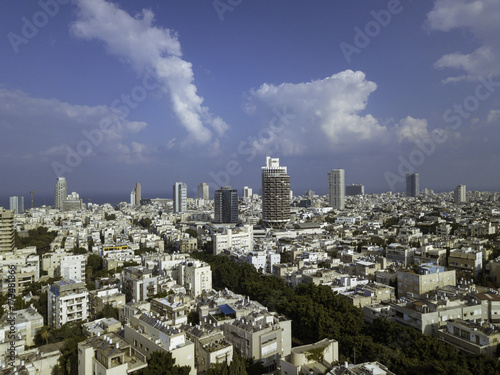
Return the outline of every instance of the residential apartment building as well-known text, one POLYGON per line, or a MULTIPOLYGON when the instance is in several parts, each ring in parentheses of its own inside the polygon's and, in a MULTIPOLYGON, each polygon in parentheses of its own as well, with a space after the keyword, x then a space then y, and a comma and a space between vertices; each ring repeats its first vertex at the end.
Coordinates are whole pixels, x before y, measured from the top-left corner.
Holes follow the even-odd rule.
POLYGON ((223 323, 223 329, 226 339, 233 344, 243 357, 248 358, 252 358, 261 362, 268 371, 273 371, 277 366, 282 358, 287 359, 291 352, 291 320, 274 315, 264 310, 259 312, 255 312, 235 320, 230 323, 223 323))
POLYGON ((338 350, 338 342, 335 340, 324 339, 313 344, 298 346, 291 349, 291 353, 290 360, 281 359, 280 374, 285 375, 316 374, 317 373, 326 374, 339 359, 338 350), (322 352, 321 359, 311 356, 311 353, 318 352, 322 352))
POLYGON ((121 293, 118 288, 114 287, 110 287, 112 288, 101 289, 89 291, 89 304, 90 316, 94 318, 102 311, 106 304, 110 305, 114 308, 120 309, 124 307, 126 303, 126 298, 125 294, 121 293))
POLYGON ((125 294, 127 303, 132 300, 139 301, 143 301, 148 298, 152 297, 158 293, 157 276, 153 276, 152 270, 142 266, 125 267, 121 274, 121 291, 125 294))
POLYGON ((71 280, 61 280, 54 283, 50 288, 48 292, 48 323, 50 328, 59 328, 66 323, 77 321, 86 321, 89 316, 89 294, 83 281, 70 279, 71 280))
POLYGON ((181 266, 183 271, 182 275, 180 277, 177 282, 185 287, 187 292, 193 297, 196 297, 202 294, 203 291, 212 289, 212 272, 209 264, 200 261, 192 260, 187 260, 185 264, 181 266))
POLYGON ((212 238, 213 244, 213 254, 216 255, 226 250, 237 250, 249 251, 253 250, 253 246, 254 242, 253 237, 253 225, 245 225, 243 226, 239 226, 236 228, 226 228, 224 233, 217 233, 213 234, 212 238))
POLYGON ((35 345, 35 337, 38 332, 44 325, 43 316, 32 306, 25 309, 13 311, 9 313, 9 317, 14 319, 7 321, 7 314, 4 315, 0 325, 0 341, 5 342, 10 342, 9 336, 12 332, 12 326, 15 327, 15 332, 25 343, 25 345, 30 347, 35 345))
POLYGON ((85 276, 86 256, 84 255, 66 255, 61 259, 60 266, 60 275, 63 279, 70 280, 68 279, 84 280, 85 276))
POLYGON ((206 373, 211 366, 220 363, 230 363, 233 358, 233 345, 228 342, 225 338, 222 330, 213 324, 206 323, 202 323, 198 325, 191 325, 185 324, 180 327, 180 330, 186 333, 187 338, 195 344, 195 365, 198 373, 206 373))
POLYGON ((130 318, 129 323, 124 326, 124 337, 127 342, 130 342, 132 348, 143 355, 145 358, 149 359, 152 353, 156 351, 165 352, 170 352, 177 366, 190 366, 190 375, 195 375, 197 371, 195 367, 195 348, 194 343, 187 339, 186 333, 176 328, 168 326, 160 317, 150 313, 143 313, 138 316, 134 316, 130 318))
POLYGON ((455 319, 447 321, 446 327, 438 331, 437 337, 452 345, 460 351, 475 355, 479 355, 483 354, 497 359, 497 349, 500 342, 500 329, 496 326, 487 322, 455 319))
POLYGON ((419 268, 419 274, 415 273, 412 271, 397 271, 397 280, 398 286, 397 291, 398 297, 414 296, 416 297, 421 296, 428 292, 447 285, 456 285, 456 270, 445 271, 444 267, 432 265, 421 265, 419 268))
POLYGON ((78 375, 113 375, 132 374, 142 369, 147 367, 147 358, 116 333, 108 333, 105 335, 100 335, 92 337, 78 344, 78 375))
POLYGON ((469 248, 470 249, 457 249, 451 250, 448 259, 448 266, 451 268, 464 271, 471 272, 474 276, 478 275, 482 268, 482 251, 475 251, 469 248))

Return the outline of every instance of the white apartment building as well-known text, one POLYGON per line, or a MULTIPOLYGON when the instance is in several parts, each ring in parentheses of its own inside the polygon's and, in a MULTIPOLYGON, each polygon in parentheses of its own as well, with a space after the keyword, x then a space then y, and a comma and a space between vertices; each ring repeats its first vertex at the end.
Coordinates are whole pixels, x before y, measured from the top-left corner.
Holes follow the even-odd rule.
MULTIPOLYGON (((17 310, 10 313, 10 315, 15 317, 15 321, 14 325, 16 334, 21 336, 21 339, 25 341, 26 346, 34 346, 36 333, 44 326, 43 316, 32 306, 26 309, 17 310)), ((11 332, 11 321, 3 320, 0 325, 0 342, 10 342, 9 336, 11 332)))
POLYGON ((72 279, 79 280, 85 280, 85 273, 86 259, 85 255, 70 255, 62 258, 60 265, 60 274, 62 278, 68 280, 72 279))
POLYGON ((145 267, 139 266, 134 267, 126 267, 121 274, 121 283, 122 293, 124 293, 127 301, 135 300, 136 301, 143 301, 150 297, 155 296, 158 292, 158 277, 152 275, 152 271, 145 267))
POLYGON ((212 289, 212 273, 211 269, 209 265, 203 262, 197 261, 193 261, 189 260, 184 268, 184 285, 187 291, 194 297, 201 295, 203 291, 212 289))
POLYGON ((134 373, 139 370, 147 367, 147 361, 146 356, 140 353, 121 337, 113 332, 108 334, 95 336, 86 340, 78 344, 78 375, 118 375, 134 373))
POLYGON ((237 229, 226 228, 225 233, 217 233, 212 236, 213 246, 213 250, 214 256, 226 250, 232 250, 234 249, 246 251, 251 251, 253 248, 253 226, 249 225, 244 225, 237 229))
POLYGON ((223 329, 226 339, 246 358, 253 358, 258 361, 261 361, 263 365, 272 372, 280 362, 281 358, 288 358, 291 352, 291 320, 286 320, 285 318, 274 315, 266 311, 252 313, 246 316, 224 324, 223 329))
POLYGON ((281 260, 281 255, 273 251, 263 251, 259 252, 255 251, 252 251, 247 254, 241 256, 240 259, 249 264, 253 266, 258 270, 261 269, 263 273, 272 273, 274 265, 280 264, 281 260))
POLYGON ((170 327, 158 317, 156 317, 151 313, 144 313, 139 316, 132 316, 129 323, 124 326, 124 339, 129 342, 132 348, 148 359, 154 351, 166 352, 170 352, 175 360, 176 365, 181 366, 191 366, 190 375, 195 375, 197 371, 195 367, 195 347, 194 343, 187 339, 185 333, 174 327, 170 327))
POLYGON ((48 292, 48 323, 51 328, 58 328, 66 323, 76 321, 86 321, 89 316, 89 294, 83 282, 79 280, 69 279, 71 280, 62 280, 54 283, 50 288, 48 292))

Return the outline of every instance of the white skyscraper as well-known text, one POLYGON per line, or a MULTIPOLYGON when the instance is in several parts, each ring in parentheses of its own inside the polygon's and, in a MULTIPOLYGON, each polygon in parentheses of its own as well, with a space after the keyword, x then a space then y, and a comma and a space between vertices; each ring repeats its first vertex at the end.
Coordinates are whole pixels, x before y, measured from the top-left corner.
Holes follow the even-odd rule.
POLYGON ((457 203, 463 203, 467 201, 466 196, 466 185, 459 185, 455 188, 454 193, 454 202, 457 203))
POLYGON ((281 227, 289 221, 290 217, 290 177, 287 173, 287 167, 279 166, 279 158, 273 158, 266 156, 266 166, 261 168, 262 176, 262 219, 265 225, 276 227, 281 227))
POLYGON ((198 198, 201 199, 208 200, 209 198, 209 186, 207 183, 203 182, 198 187, 198 198))
POLYGON ((252 192, 253 194, 252 188, 248 187, 249 186, 244 186, 243 191, 243 198, 247 199, 251 199, 252 197, 252 192))
POLYGON ((177 213, 186 212, 187 208, 187 186, 185 183, 181 182, 176 182, 173 186, 173 194, 174 212, 177 213))
POLYGON ((345 188, 344 169, 336 169, 328 172, 329 190, 329 205, 334 208, 339 210, 343 210, 345 206, 345 188))
POLYGON ((59 177, 57 180, 55 187, 55 208, 62 209, 64 200, 66 200, 68 194, 67 193, 67 186, 66 179, 63 177, 59 177))
POLYGON ((140 205, 141 199, 141 185, 140 183, 136 183, 136 187, 131 191, 130 198, 130 204, 133 205, 140 205))
POLYGON ((22 214, 24 211, 24 197, 22 196, 14 196, 9 198, 9 202, 10 206, 9 209, 14 211, 15 214, 22 214))

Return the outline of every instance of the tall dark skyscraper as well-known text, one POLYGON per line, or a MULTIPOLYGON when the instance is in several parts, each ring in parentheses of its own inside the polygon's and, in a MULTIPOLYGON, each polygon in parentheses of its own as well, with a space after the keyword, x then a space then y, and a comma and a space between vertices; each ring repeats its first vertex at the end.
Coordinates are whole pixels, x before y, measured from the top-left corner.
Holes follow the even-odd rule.
POLYGON ((287 173, 287 168, 279 165, 279 158, 272 158, 268 156, 266 159, 266 166, 262 168, 262 219, 265 225, 273 227, 282 227, 290 220, 290 177, 287 173))
POLYGON ((336 169, 328 172, 329 190, 329 205, 334 208, 342 211, 345 207, 345 173, 344 169, 336 169))
POLYGON ((418 196, 419 192, 419 174, 411 174, 407 173, 406 176, 406 196, 413 197, 414 197, 418 196))
POLYGON ((233 189, 229 186, 225 186, 220 189, 215 191, 214 197, 215 211, 215 223, 238 223, 238 194, 236 189, 233 189))

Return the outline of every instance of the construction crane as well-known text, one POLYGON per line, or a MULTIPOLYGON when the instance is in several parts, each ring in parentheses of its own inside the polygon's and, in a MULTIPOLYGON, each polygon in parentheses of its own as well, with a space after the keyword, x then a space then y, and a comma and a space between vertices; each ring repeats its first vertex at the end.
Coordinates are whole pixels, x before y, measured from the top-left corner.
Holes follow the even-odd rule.
POLYGON ((33 209, 34 205, 34 199, 33 197, 35 192, 39 192, 37 191, 30 191, 31 199, 31 209, 33 209))

